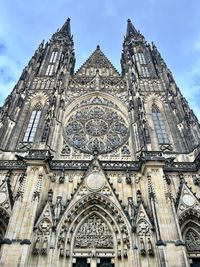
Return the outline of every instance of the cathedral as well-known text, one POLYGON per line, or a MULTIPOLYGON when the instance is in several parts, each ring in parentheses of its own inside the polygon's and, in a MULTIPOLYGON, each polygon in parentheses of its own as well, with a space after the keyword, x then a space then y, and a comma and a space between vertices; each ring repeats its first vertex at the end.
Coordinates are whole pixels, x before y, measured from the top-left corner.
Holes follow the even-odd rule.
POLYGON ((42 42, 25 68, 13 90, 7 98, 0 110, 0 267, 196 267, 200 265, 200 124, 177 85, 171 73, 156 47, 153 43, 149 44, 141 33, 137 30, 129 19, 121 53, 121 74, 116 70, 98 45, 94 51, 76 72, 74 46, 69 18, 61 28, 54 33, 48 42, 42 42))

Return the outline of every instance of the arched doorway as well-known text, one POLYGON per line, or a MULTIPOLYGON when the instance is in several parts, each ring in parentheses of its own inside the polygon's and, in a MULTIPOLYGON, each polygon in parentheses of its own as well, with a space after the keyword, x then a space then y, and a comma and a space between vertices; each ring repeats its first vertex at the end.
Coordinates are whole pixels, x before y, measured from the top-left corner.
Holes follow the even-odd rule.
POLYGON ((187 211, 187 215, 186 212, 184 218, 185 218, 181 228, 182 229, 183 239, 184 240, 188 255, 190 261, 191 267, 199 267, 200 265, 200 227, 199 214, 190 210, 191 211, 187 211))
POLYGON ((74 260, 73 267, 79 267, 80 262, 86 262, 82 256, 83 254, 87 259, 87 266, 108 267, 114 267, 114 263, 115 253, 116 242, 113 230, 111 225, 98 210, 96 211, 89 211, 88 215, 77 225, 77 229, 74 234, 73 251, 73 262, 74 260))
POLYGON ((60 239, 58 239, 60 250, 67 252, 63 257, 68 258, 69 266, 78 267, 82 266, 85 267, 114 267, 121 266, 121 262, 128 262, 128 254, 127 252, 130 247, 131 237, 127 219, 115 205, 107 198, 99 194, 92 194, 84 198, 74 204, 74 208, 68 210, 63 217, 62 223, 60 225, 60 239))

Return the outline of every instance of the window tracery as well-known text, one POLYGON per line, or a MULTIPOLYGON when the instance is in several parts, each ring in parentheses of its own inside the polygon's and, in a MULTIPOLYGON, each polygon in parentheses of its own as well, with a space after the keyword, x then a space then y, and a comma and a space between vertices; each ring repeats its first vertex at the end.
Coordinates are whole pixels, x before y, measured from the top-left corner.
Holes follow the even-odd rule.
POLYGON ((120 112, 113 108, 102 105, 100 99, 95 98, 95 105, 94 102, 88 106, 84 106, 79 108, 74 111, 68 120, 64 132, 65 138, 68 144, 84 152, 89 153, 94 153, 96 150, 99 154, 112 151, 124 144, 127 140, 129 132, 127 125, 120 112))
POLYGON ((56 50, 54 50, 51 55, 50 61, 48 62, 52 63, 55 63, 58 55, 58 51, 56 50))
POLYGON ((158 106, 153 105, 152 109, 152 113, 153 121, 156 133, 158 139, 158 143, 161 144, 169 144, 170 142, 167 133, 166 128, 165 126, 163 117, 161 113, 157 107, 158 106))
POLYGON ((150 77, 150 74, 146 60, 143 52, 139 52, 136 54, 137 58, 138 62, 139 62, 141 69, 141 76, 144 77, 150 77))
POLYGON ((141 52, 140 52, 136 55, 138 55, 138 57, 140 64, 146 64, 146 60, 143 53, 141 52))
POLYGON ((59 51, 55 50, 54 51, 53 50, 50 58, 49 63, 46 70, 46 74, 44 75, 48 76, 51 76, 53 73, 54 68, 56 61, 56 60, 58 56, 58 52, 59 51))
POLYGON ((37 128, 40 118, 41 114, 41 109, 40 105, 39 105, 35 107, 31 114, 31 116, 29 120, 29 121, 24 137, 23 141, 26 142, 33 142, 34 140, 34 138, 37 128))
POLYGON ((188 252, 195 251, 200 251, 200 236, 197 232, 192 229, 189 229, 186 234, 185 237, 186 249, 187 247, 188 252))

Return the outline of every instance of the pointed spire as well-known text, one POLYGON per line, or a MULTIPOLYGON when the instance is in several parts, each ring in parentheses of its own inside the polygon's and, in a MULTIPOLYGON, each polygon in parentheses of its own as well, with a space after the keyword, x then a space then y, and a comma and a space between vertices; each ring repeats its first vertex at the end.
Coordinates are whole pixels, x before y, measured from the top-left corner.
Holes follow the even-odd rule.
POLYGON ((71 31, 70 22, 70 18, 68 18, 62 27, 59 32, 61 32, 67 34, 69 36, 71 36, 71 31))
POLYGON ((127 22, 127 30, 126 37, 128 37, 135 34, 138 34, 138 32, 133 25, 130 19, 128 19, 127 22))
POLYGON ((128 19, 127 22, 127 30, 125 40, 131 39, 131 40, 135 42, 139 42, 144 43, 145 41, 145 39, 143 35, 138 31, 136 29, 133 25, 130 19, 128 19))

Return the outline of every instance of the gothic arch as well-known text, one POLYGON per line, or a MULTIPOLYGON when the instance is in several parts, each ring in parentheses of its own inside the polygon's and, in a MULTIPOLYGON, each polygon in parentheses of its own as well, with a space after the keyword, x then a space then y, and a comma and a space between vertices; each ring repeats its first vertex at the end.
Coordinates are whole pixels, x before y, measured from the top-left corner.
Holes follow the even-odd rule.
POLYGON ((130 136, 130 132, 127 111, 123 104, 114 98, 98 92, 90 94, 82 96, 75 100, 73 102, 67 109, 65 113, 63 132, 63 136, 65 141, 71 146, 79 150, 84 153, 92 154, 96 150, 100 154, 109 152, 114 150, 118 148, 127 142, 130 136))
POLYGON ((32 108, 33 110, 34 106, 35 106, 39 103, 42 105, 40 106, 44 106, 48 97, 46 93, 41 92, 37 93, 39 92, 35 93, 34 91, 34 93, 27 97, 27 103, 30 103, 30 108, 32 108))
POLYGON ((144 103, 149 106, 150 109, 152 105, 152 104, 156 104, 160 110, 161 109, 163 108, 163 103, 165 104, 167 103, 166 100, 165 96, 157 93, 151 93, 145 96, 144 97, 144 103))
POLYGON ((42 104, 39 102, 37 102, 34 106, 30 108, 29 112, 29 116, 27 116, 26 123, 23 125, 25 125, 24 130, 24 134, 23 132, 22 138, 23 142, 31 143, 34 142, 35 136, 36 135, 38 126, 40 122, 42 110, 42 104))
POLYGON ((65 112, 65 120, 66 120, 68 116, 72 111, 80 106, 80 103, 84 101, 84 100, 88 100, 93 98, 94 97, 101 97, 106 99, 115 105, 115 107, 112 107, 119 111, 123 114, 123 117, 126 121, 128 117, 128 110, 125 104, 118 99, 117 97, 113 97, 113 96, 104 92, 93 92, 91 93, 86 93, 83 95, 73 100, 72 103, 67 106, 65 112))
POLYGON ((153 149, 158 150, 172 150, 173 140, 172 134, 168 123, 166 112, 164 105, 166 103, 164 97, 157 94, 151 94, 150 96, 145 99, 144 98, 145 106, 145 112, 146 110, 148 124, 150 128, 150 134, 152 142, 153 149), (159 142, 155 127, 155 124, 153 118, 153 111, 156 111, 156 110, 161 114, 164 125, 165 131, 167 135, 167 139, 169 140, 166 145, 159 142))
POLYGON ((66 251, 66 256, 70 257, 70 251, 74 251, 74 244, 77 233, 82 224, 94 215, 101 219, 104 223, 105 222, 113 237, 113 256, 120 258, 127 256, 127 249, 131 247, 132 244, 131 227, 127 218, 126 217, 115 204, 106 197, 101 195, 97 193, 93 193, 82 198, 73 204, 70 208, 66 210, 58 226, 58 232, 57 245, 60 250, 60 256, 63 256, 64 251, 66 251))
MULTIPOLYGON (((87 221, 92 220, 93 222, 93 218, 99 219, 101 221, 101 225, 105 224, 106 227, 107 225, 107 231, 109 232, 109 236, 111 236, 110 244, 97 244, 97 250, 98 248, 111 249, 116 250, 117 244, 116 230, 117 231, 119 231, 119 229, 115 229, 115 232, 113 229, 113 225, 114 223, 111 217, 110 218, 108 214, 105 215, 106 211, 105 213, 100 207, 96 206, 90 207, 80 214, 79 218, 77 218, 77 222, 75 230, 72 236, 71 249, 75 250, 77 246, 77 236, 80 232, 85 224, 88 224, 89 228, 92 225, 87 223, 89 222, 87 221)), ((79 244, 78 245, 81 249, 81 245, 83 249, 89 249, 93 248, 93 245, 88 244, 86 248, 81 244, 79 244)), ((106 239, 107 237, 105 234, 104 238, 106 239)), ((102 238, 104 234, 102 231, 102 238)), ((96 243, 100 242, 98 241, 98 239, 96 243)), ((97 230, 99 229, 94 229, 97 230)), ((91 240, 94 241, 96 240, 91 240)))
POLYGON ((200 216, 200 212, 191 208, 183 212, 179 217, 179 221, 181 228, 182 236, 186 246, 189 256, 193 253, 199 254, 197 255, 200 256, 200 222, 199 220, 200 216))

